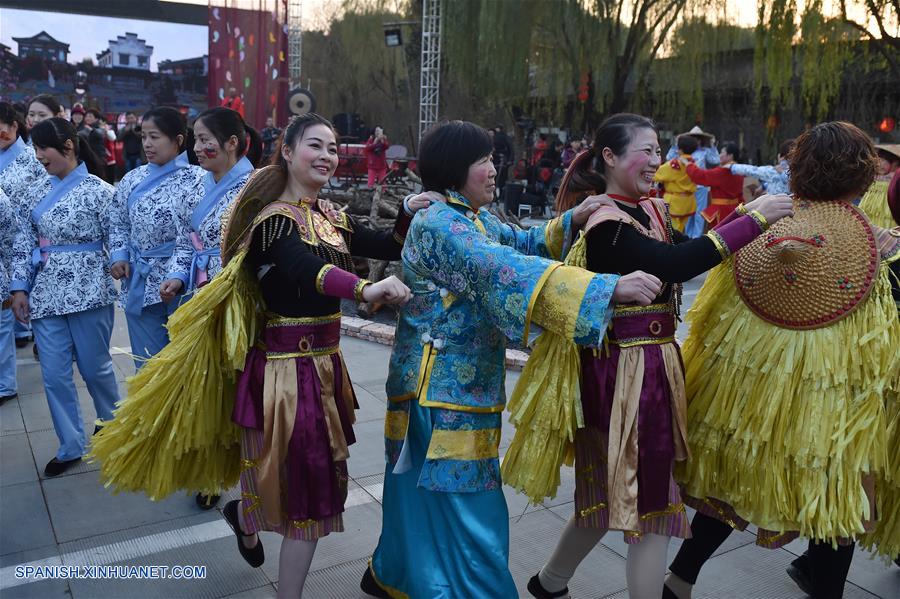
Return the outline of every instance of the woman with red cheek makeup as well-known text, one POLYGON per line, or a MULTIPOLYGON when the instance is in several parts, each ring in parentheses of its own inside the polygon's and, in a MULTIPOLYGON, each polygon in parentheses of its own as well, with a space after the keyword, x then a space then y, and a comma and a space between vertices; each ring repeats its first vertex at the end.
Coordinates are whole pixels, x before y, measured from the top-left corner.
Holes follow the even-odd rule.
MULTIPOLYGON (((189 295, 206 284, 221 271, 222 265, 220 246, 223 215, 249 179, 261 154, 261 141, 257 132, 246 123, 237 111, 222 107, 215 107, 202 112, 194 122, 193 131, 194 141, 193 150, 199 165, 205 172, 198 187, 199 192, 182 205, 177 224, 176 247, 170 262, 168 278, 160 285, 160 295, 164 301, 176 304, 173 300, 182 291, 189 295)), ((197 494, 195 499, 199 508, 206 510, 212 509, 220 498, 219 489, 210 489, 197 494)))
MULTIPOLYGON (((564 211, 585 195, 600 194, 611 204, 597 209, 585 224, 583 246, 574 245, 572 255, 582 252, 589 271, 625 275, 640 269, 663 280, 663 288, 649 306, 617 305, 602 349, 581 348, 581 400, 585 426, 575 432, 576 509, 548 563, 529 581, 528 590, 538 598, 562 597, 568 593, 567 584, 578 565, 609 530, 623 530, 628 547, 627 576, 629 594, 633 597, 661 597, 669 537, 690 537, 690 525, 673 474, 674 463, 687 458, 684 376, 674 335, 679 312, 681 284, 713 267, 764 231, 770 224, 791 213, 791 199, 786 196, 766 196, 741 209, 703 237, 692 240, 674 229, 664 201, 648 196, 661 159, 656 127, 649 118, 631 114, 619 114, 609 117, 598 130, 591 148, 574 159, 558 193, 557 208, 564 211)), ((536 364, 522 374, 520 385, 543 388, 537 379, 561 378, 560 369, 542 369, 536 364)))

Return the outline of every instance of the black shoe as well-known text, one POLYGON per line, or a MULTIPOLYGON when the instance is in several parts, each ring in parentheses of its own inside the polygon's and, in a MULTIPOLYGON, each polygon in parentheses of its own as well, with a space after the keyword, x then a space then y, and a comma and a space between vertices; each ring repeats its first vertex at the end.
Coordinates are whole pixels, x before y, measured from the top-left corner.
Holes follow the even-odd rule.
POLYGON ((567 596, 570 593, 567 587, 559 591, 551 593, 542 586, 539 579, 539 575, 535 574, 528 582, 527 589, 531 595, 537 599, 553 599, 567 596))
POLYGON ((786 568, 786 572, 797 585, 801 591, 808 595, 812 596, 812 582, 809 559, 807 553, 804 554, 792 561, 790 565, 786 568))
POLYGON ((54 457, 45 467, 44 474, 48 477, 54 477, 62 474, 72 467, 81 462, 81 458, 80 457, 70 460, 60 460, 54 457))
POLYGON ((895 564, 899 567, 900 567, 900 556, 898 556, 894 561, 895 564))
POLYGON ((664 584, 662 596, 662 599, 679 599, 677 595, 667 586, 664 584))
POLYGON ((10 400, 14 399, 18 397, 17 393, 11 393, 13 394, 2 396, 0 396, 0 404, 2 404, 9 400, 10 400))
POLYGON ((28 345, 31 341, 32 340, 28 337, 20 337, 22 338, 17 337, 16 339, 15 337, 15 346, 17 349, 22 348, 28 345))
POLYGON ((33 355, 35 359, 39 361, 40 360, 38 346, 36 343, 33 346, 33 355))
POLYGON ((366 570, 360 583, 360 588, 365 594, 382 599, 390 599, 391 597, 376 581, 371 569, 371 566, 367 566, 366 570))
POLYGON ((237 510, 240 502, 239 500, 232 500, 227 503, 222 512, 224 517, 234 532, 236 537, 239 551, 241 555, 249 565, 255 568, 259 567, 264 563, 265 557, 261 539, 257 538, 257 544, 251 548, 246 547, 243 542, 242 537, 252 537, 253 534, 248 535, 243 532, 240 526, 237 510))
POLYGON ((209 510, 215 507, 218 503, 221 497, 220 495, 206 495, 202 493, 198 493, 195 498, 196 503, 199 508, 203 510, 209 510))

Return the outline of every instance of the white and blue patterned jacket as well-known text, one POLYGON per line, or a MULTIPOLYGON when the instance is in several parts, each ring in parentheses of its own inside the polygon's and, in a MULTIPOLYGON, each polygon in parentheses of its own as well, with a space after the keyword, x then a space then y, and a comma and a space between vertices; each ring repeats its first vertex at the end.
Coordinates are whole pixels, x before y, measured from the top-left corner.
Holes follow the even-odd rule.
POLYGON ((223 192, 215 189, 216 185, 210 173, 206 173, 200 196, 192 196, 190 202, 182 206, 183 211, 178 222, 178 234, 175 253, 170 263, 169 278, 180 278, 184 283, 186 291, 192 291, 197 288, 196 269, 204 270, 209 281, 221 271, 222 264, 219 252, 221 238, 222 218, 228 208, 243 188, 252 173, 252 166, 246 159, 244 164, 239 163, 228 173, 234 175, 222 183, 228 188, 223 192), (214 193, 220 197, 206 215, 202 217, 196 231, 193 225, 194 213, 205 196, 205 191, 214 193), (191 232, 196 233, 203 250, 196 250, 191 240, 191 232))
POLYGON ((12 251, 14 238, 17 229, 16 220, 16 216, 11 201, 0 187, 0 302, 5 301, 9 295, 9 288, 11 277, 12 251))
MULTIPOLYGON (((24 144, 24 146, 13 161, 4 168, 0 169, 0 187, 9 198, 17 212, 29 196, 36 194, 44 195, 50 189, 49 176, 44 167, 37 159, 31 146, 24 144)), ((2 152, 10 152, 11 148, 2 152)))
MULTIPOLYGON (((136 269, 142 269, 145 273, 143 298, 140 307, 153 305, 162 302, 159 291, 161 283, 167 279, 178 233, 179 223, 185 210, 196 204, 202 194, 201 180, 204 172, 199 166, 188 166, 170 174, 157 185, 136 199, 129 208, 128 199, 132 192, 149 174, 149 165, 144 165, 129 172, 116 187, 110 219, 110 262, 129 261, 133 278, 137 274, 136 269), (172 248, 166 257, 150 257, 154 250, 168 243, 172 243, 172 248), (140 261, 142 265, 136 267, 136 261, 140 261)), ((125 308, 129 285, 123 283, 120 295, 120 303, 125 308)))
POLYGON ((116 291, 107 262, 109 215, 114 188, 97 177, 87 174, 85 165, 81 164, 63 180, 50 177, 51 187, 67 186, 70 177, 82 179, 40 215, 36 224, 32 214, 48 193, 30 195, 19 211, 19 227, 14 244, 12 291, 24 291, 30 294, 31 319, 69 314, 105 306, 114 302, 116 291), (50 244, 45 254, 38 251, 41 239, 50 244), (74 249, 83 246, 87 249, 74 249))

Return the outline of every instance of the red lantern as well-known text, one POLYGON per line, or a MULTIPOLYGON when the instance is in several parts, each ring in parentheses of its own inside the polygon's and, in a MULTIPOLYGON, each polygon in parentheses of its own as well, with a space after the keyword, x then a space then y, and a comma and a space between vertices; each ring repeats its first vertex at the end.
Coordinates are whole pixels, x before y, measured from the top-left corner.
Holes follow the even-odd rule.
POLYGON ((585 89, 581 89, 583 90, 580 90, 577 97, 578 97, 579 102, 583 104, 587 102, 589 98, 589 95, 587 90, 585 89))
POLYGON ((890 117, 884 117, 880 122, 877 127, 879 132, 885 133, 889 133, 893 131, 895 127, 896 123, 894 118, 890 117))

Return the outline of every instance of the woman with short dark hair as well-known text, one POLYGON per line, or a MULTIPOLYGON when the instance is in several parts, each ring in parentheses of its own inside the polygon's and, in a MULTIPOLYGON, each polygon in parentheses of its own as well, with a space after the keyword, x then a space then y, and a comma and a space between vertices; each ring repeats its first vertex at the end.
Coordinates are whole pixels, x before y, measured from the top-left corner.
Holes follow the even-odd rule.
POLYGON ((849 122, 824 122, 799 135, 789 157, 795 217, 780 221, 726 264, 710 273, 688 317, 692 325, 684 349, 689 403, 687 421, 692 455, 679 477, 689 505, 698 510, 691 523, 693 538, 685 541, 671 565, 665 597, 689 597, 702 566, 735 529, 742 530, 751 522, 757 527, 757 544, 773 550, 801 536, 810 538, 806 568, 790 571, 804 592, 816 598, 841 598, 856 541, 875 527, 878 551, 893 560, 900 552, 900 531, 895 506, 900 505, 897 455, 900 414, 896 404, 900 383, 900 324, 891 294, 889 269, 900 257, 900 237, 873 225, 852 202, 873 182, 878 161, 869 136, 849 122))
POLYGON ((91 395, 99 422, 110 420, 119 395, 109 351, 114 315, 115 288, 108 266, 108 220, 114 189, 97 177, 104 167, 68 121, 55 117, 39 123, 30 131, 36 156, 50 176, 28 194, 20 207, 20 228, 16 238, 13 260, 13 310, 18 320, 32 323, 36 340, 41 348, 41 368, 46 396, 60 446, 55 456, 44 468, 45 476, 57 476, 81 461, 86 442, 78 395, 74 386, 72 364, 74 359, 91 395))
POLYGON ((446 202, 435 203, 414 218, 402 255, 405 279, 414 297, 400 314, 387 382, 388 406, 385 426, 387 465, 384 484, 382 534, 360 587, 368 594, 383 597, 515 597, 517 591, 508 569, 508 512, 502 489, 498 452, 504 393, 506 338, 523 343, 537 326, 597 346, 608 323, 609 306, 616 301, 648 301, 659 289, 657 280, 641 272, 620 279, 617 275, 596 275, 552 260, 562 258, 573 235, 598 203, 591 201, 545 224, 525 231, 505 224, 485 209, 493 199, 496 171, 491 159, 492 143, 486 131, 470 122, 452 121, 435 126, 422 140, 418 158, 419 171, 426 191, 446 195, 446 202))

